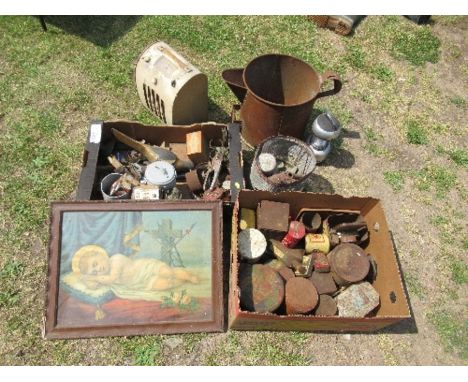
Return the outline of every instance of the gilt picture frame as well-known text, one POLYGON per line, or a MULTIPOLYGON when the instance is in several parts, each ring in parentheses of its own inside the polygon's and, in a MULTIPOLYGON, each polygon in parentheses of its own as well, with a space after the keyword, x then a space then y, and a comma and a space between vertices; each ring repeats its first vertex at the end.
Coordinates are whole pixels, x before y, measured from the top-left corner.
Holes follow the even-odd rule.
POLYGON ((79 338, 197 332, 218 332, 224 330, 222 249, 222 206, 220 202, 181 201, 135 202, 71 201, 67 202, 52 202, 51 207, 50 237, 43 337, 47 339, 79 338))

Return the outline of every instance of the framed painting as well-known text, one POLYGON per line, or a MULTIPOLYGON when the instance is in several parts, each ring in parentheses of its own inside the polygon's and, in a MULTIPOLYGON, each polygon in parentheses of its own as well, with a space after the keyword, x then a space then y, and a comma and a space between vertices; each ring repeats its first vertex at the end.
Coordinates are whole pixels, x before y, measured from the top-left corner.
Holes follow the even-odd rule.
POLYGON ((52 202, 44 335, 46 339, 136 335, 159 333, 169 333, 222 331, 224 327, 223 302, 222 241, 222 207, 220 202, 185 201, 181 202, 100 202, 52 202))

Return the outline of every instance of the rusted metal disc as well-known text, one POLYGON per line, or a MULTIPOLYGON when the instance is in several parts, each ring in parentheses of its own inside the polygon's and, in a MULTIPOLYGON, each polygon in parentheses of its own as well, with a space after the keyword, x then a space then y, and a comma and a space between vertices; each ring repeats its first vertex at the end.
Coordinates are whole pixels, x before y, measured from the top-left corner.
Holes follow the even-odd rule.
POLYGON ((297 277, 290 279, 286 282, 285 293, 285 302, 287 314, 303 314, 309 312, 314 309, 318 302, 318 294, 316 289, 312 282, 304 278, 297 277))
POLYGON ((340 285, 345 285, 363 280, 369 272, 370 264, 367 254, 358 245, 348 243, 346 244, 341 244, 334 248, 328 255, 329 260, 334 279, 340 285))
POLYGON ((337 313, 337 305, 335 301, 331 296, 324 294, 319 296, 319 302, 315 310, 315 315, 320 316, 335 316, 337 313))
POLYGON ((284 265, 280 260, 279 260, 274 259, 264 264, 272 268, 279 273, 282 278, 286 281, 295 276, 294 272, 289 268, 284 265))
POLYGON ((281 276, 272 268, 268 266, 260 264, 251 265, 249 264, 241 264, 239 273, 240 302, 243 309, 260 313, 273 312, 280 306, 284 298, 284 282, 281 276))
POLYGON ((321 273, 313 270, 311 277, 309 279, 314 285, 316 287, 317 291, 320 295, 325 294, 332 294, 337 291, 337 287, 335 283, 331 273, 321 273))

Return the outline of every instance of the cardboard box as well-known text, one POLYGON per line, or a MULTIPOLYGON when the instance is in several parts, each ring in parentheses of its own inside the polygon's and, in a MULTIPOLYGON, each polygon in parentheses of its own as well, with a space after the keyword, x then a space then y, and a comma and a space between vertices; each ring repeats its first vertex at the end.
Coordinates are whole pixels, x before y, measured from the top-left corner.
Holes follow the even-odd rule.
POLYGON ((232 222, 230 283, 229 302, 229 328, 239 330, 315 331, 336 331, 340 332, 363 331, 373 331, 411 317, 406 296, 384 213, 380 201, 376 199, 355 197, 347 198, 338 195, 318 194, 295 192, 284 192, 276 194, 262 191, 241 190, 234 206, 232 222), (271 313, 262 313, 250 312, 241 310, 239 297, 238 280, 239 263, 237 250, 238 218, 240 208, 256 209, 258 203, 263 200, 289 203, 291 216, 295 217, 301 208, 313 208, 319 211, 342 212, 358 212, 362 214, 369 228, 370 239, 369 244, 365 251, 373 256, 377 264, 377 277, 373 284, 374 288, 379 292, 381 302, 375 316, 362 318, 326 317, 321 317, 301 315, 279 315, 271 313), (373 229, 378 222, 378 230, 373 229))
MULTIPOLYGON (((86 147, 83 154, 82 169, 76 196, 76 200, 103 200, 99 188, 101 179, 113 170, 106 158, 112 153, 114 141, 111 129, 114 128, 139 141, 143 140, 147 143, 158 145, 165 143, 182 159, 187 159, 186 148, 186 135, 191 132, 202 131, 205 138, 215 144, 219 144, 227 138, 229 149, 229 168, 231 176, 231 193, 230 200, 234 203, 238 192, 243 186, 240 147, 240 125, 236 123, 226 125, 213 122, 201 123, 184 126, 170 126, 162 125, 158 126, 146 125, 136 122, 118 120, 116 121, 92 121, 90 125, 86 147)), ((183 190, 184 183, 177 183, 183 190)))

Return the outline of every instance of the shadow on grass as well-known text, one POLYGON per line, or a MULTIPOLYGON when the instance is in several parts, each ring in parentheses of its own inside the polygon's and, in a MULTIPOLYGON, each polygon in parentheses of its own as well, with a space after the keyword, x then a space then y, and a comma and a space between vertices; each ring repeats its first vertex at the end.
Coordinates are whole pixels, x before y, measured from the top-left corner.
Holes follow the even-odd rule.
POLYGON ((222 108, 218 106, 212 98, 209 98, 208 103, 208 120, 210 121, 214 121, 220 123, 227 123, 231 122, 231 116, 225 112, 222 108))
POLYGON ((107 47, 127 33, 138 21, 141 16, 41 16, 47 25, 53 25, 61 29, 67 33, 76 35, 91 42, 96 45, 103 47, 107 47))

